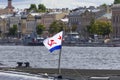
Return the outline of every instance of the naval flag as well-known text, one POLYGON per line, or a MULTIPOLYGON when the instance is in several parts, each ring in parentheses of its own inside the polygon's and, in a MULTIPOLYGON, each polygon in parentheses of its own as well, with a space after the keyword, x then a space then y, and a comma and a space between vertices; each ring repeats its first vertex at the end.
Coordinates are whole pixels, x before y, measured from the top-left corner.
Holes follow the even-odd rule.
POLYGON ((55 50, 61 49, 62 43, 62 39, 63 31, 62 31, 58 33, 52 37, 50 37, 44 40, 43 43, 44 44, 46 48, 48 48, 50 52, 53 52, 55 50))

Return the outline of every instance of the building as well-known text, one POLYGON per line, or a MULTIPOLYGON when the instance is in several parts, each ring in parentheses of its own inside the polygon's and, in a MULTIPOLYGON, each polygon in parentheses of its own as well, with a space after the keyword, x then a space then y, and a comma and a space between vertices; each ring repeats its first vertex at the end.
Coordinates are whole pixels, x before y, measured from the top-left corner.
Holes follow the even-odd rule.
POLYGON ((102 21, 106 21, 111 22, 112 17, 112 13, 107 13, 97 18, 96 20, 102 21))
POLYGON ((10 15, 3 14, 5 15, 0 15, 0 30, 3 38, 4 37, 5 37, 8 32, 9 28, 8 23, 8 17, 12 16, 10 15))
POLYGON ((18 33, 20 38, 22 36, 20 35, 25 35, 30 34, 34 32, 36 32, 36 28, 37 24, 40 24, 41 18, 40 16, 36 15, 35 15, 31 13, 32 14, 24 15, 14 15, 16 14, 8 15, 10 14, 5 15, 1 15, 0 18, 0 33, 1 31, 3 35, 4 33, 5 37, 9 32, 9 29, 13 27, 13 25, 16 25, 18 30, 17 33, 17 35, 18 33))
POLYGON ((21 31, 20 27, 22 26, 20 26, 21 16, 10 14, 6 14, 8 15, 1 15, 0 18, 0 30, 3 36, 5 36, 9 33, 9 29, 13 27, 13 25, 16 25, 18 30, 17 32, 19 33, 21 31))
POLYGON ((50 12, 58 12, 69 13, 69 9, 68 8, 64 8, 60 9, 61 8, 57 8, 49 9, 48 7, 47 11, 50 12))
POLYGON ((80 33, 81 37, 81 38, 85 39, 83 38, 87 38, 87 34, 86 31, 87 25, 89 25, 92 20, 95 19, 95 14, 92 12, 86 9, 82 8, 81 10, 81 8, 72 12, 68 15, 69 20, 68 24, 69 28, 73 28, 71 27, 76 26, 77 27, 76 31, 80 33))
POLYGON ((8 0, 8 4, 6 8, 4 9, 0 9, 0 15, 4 14, 8 14, 13 13, 14 6, 13 8, 12 4, 12 0, 8 0))
POLYGON ((48 30, 52 22, 54 22, 54 21, 63 19, 66 15, 66 13, 58 12, 49 12, 51 13, 47 13, 41 16, 41 22, 44 26, 45 24, 46 30, 48 30))
MULTIPOLYGON (((9 33, 9 28, 12 28, 15 24, 17 27, 17 34, 21 34, 22 30, 21 32, 21 16, 19 15, 15 15, 11 16, 7 18, 7 23, 8 31, 9 33)), ((22 36, 17 36, 20 38, 22 36)))
POLYGON ((112 19, 113 33, 113 38, 120 38, 120 4, 114 4, 112 8, 112 19))
POLYGON ((30 34, 34 32, 36 32, 36 26, 41 23, 41 15, 37 15, 27 14, 29 15, 25 15, 21 16, 21 23, 20 21, 21 25, 21 32, 23 35, 30 34))
POLYGON ((98 20, 102 19, 100 20, 105 19, 109 18, 105 16, 109 16, 110 15, 105 15, 107 12, 108 10, 109 12, 108 7, 100 7, 96 8, 92 6, 88 7, 90 8, 82 7, 80 7, 73 10, 72 9, 72 13, 71 11, 69 15, 68 14, 69 22, 68 23, 70 28, 72 28, 72 26, 76 25, 74 26, 78 26, 77 27, 76 31, 79 32, 82 39, 86 39, 90 36, 89 35, 87 32, 87 27, 90 23, 92 20, 97 20, 100 19, 98 20))
POLYGON ((14 8, 12 5, 12 0, 8 0, 8 4, 6 8, 7 9, 12 12, 14 8))
POLYGON ((4 37, 7 30, 7 25, 6 27, 7 23, 7 20, 3 18, 0 17, 0 33, 1 37, 4 37))
POLYGON ((111 5, 107 5, 106 7, 101 7, 100 5, 99 9, 103 9, 104 12, 101 16, 99 13, 97 17, 96 20, 105 21, 111 22, 112 16, 111 5))

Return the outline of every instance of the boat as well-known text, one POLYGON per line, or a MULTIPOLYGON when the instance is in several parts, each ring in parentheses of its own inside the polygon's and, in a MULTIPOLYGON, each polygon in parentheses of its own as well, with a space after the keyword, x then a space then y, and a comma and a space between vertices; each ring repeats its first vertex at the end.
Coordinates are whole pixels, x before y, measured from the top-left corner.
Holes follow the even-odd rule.
POLYGON ((67 33, 64 37, 64 43, 65 45, 70 44, 78 44, 80 40, 80 38, 79 33, 75 32, 69 32, 71 33, 67 33))
POLYGON ((54 80, 54 77, 46 76, 41 75, 33 74, 22 72, 8 71, 1 71, 0 74, 1 80, 54 80))
POLYGON ((43 42, 44 38, 36 35, 36 34, 33 33, 29 35, 25 35, 22 40, 23 44, 23 45, 30 46, 43 46, 43 42))

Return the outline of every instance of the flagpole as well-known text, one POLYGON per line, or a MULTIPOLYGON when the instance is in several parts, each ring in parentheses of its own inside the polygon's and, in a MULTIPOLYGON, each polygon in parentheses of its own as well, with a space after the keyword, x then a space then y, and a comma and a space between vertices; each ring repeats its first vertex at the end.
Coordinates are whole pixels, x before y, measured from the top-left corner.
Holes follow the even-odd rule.
POLYGON ((59 52, 59 56, 58 65, 58 73, 60 76, 61 72, 61 64, 60 66, 61 62, 61 57, 62 47, 63 35, 62 33, 62 39, 61 44, 61 48, 59 52))
POLYGON ((61 61, 61 55, 62 45, 61 48, 59 52, 59 56, 58 67, 58 74, 61 74, 61 69, 60 65, 61 61))

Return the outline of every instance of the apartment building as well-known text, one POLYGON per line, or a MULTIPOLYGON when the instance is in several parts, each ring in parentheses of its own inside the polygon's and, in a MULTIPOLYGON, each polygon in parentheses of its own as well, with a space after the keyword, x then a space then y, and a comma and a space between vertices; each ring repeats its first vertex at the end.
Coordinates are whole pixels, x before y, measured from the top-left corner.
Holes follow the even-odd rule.
POLYGON ((109 13, 110 9, 108 8, 110 7, 101 7, 97 8, 93 7, 90 6, 89 8, 83 7, 75 8, 77 9, 72 10, 72 12, 68 15, 69 21, 68 23, 70 28, 74 25, 78 26, 77 27, 76 31, 80 33, 81 37, 85 39, 88 38, 89 33, 88 35, 87 31, 87 27, 90 23, 92 20, 108 20, 108 17, 110 22, 111 18, 111 15, 110 17, 111 13, 109 13), (108 14, 106 14, 107 12, 108 12, 108 14))
POLYGON ((112 8, 112 19, 113 33, 113 38, 120 38, 120 4, 114 4, 112 8))
POLYGON ((41 16, 41 22, 44 26, 45 24, 46 30, 48 30, 52 22, 56 21, 54 20, 59 20, 63 19, 66 15, 66 13, 60 12, 49 12, 51 13, 47 13, 41 16))
POLYGON ((41 16, 39 15, 34 15, 34 16, 31 14, 27 14, 29 15, 25 15, 21 16, 21 31, 23 35, 28 34, 32 34, 30 33, 36 32, 36 26, 41 23, 41 16))
POLYGON ((7 20, 2 18, 0 18, 0 32, 1 36, 5 36, 5 34, 7 30, 7 25, 6 27, 7 23, 7 20))
POLYGON ((95 14, 92 12, 86 9, 81 9, 79 10, 78 10, 71 12, 68 16, 69 19, 68 24, 71 29, 73 25, 74 26, 78 26, 77 27, 76 31, 79 32, 82 38, 87 38, 86 27, 86 26, 90 24, 91 20, 95 19, 95 14))

